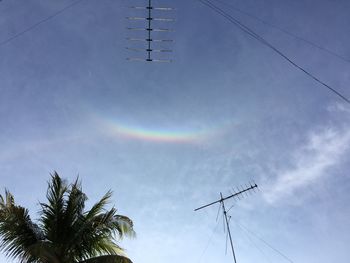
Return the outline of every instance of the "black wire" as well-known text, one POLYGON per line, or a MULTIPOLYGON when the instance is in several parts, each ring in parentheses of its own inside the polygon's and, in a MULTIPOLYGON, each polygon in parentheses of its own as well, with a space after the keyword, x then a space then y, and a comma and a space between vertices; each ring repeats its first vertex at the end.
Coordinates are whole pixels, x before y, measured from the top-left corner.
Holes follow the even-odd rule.
POLYGON ((232 16, 208 0, 198 0, 198 1, 207 6, 228 20, 233 24, 235 25, 244 32, 251 36, 260 42, 274 51, 279 55, 286 60, 292 65, 323 86, 341 98, 350 105, 350 100, 339 92, 315 76, 299 65, 282 52, 267 41, 248 27, 232 16))
POLYGON ((219 213, 221 209, 221 205, 220 204, 217 212, 216 221, 218 221, 219 213))
POLYGON ((211 243, 217 228, 219 224, 219 221, 217 221, 216 225, 213 229, 210 237, 209 238, 207 243, 198 261, 198 263, 201 262, 202 258, 207 250, 210 244, 211 243))
POLYGON ((248 228, 237 222, 235 223, 248 233, 252 235, 256 238, 258 239, 271 249, 277 253, 281 256, 288 261, 292 263, 294 263, 291 259, 284 254, 282 252, 275 248, 270 244, 262 238, 256 234, 252 231, 248 229, 248 228))
POLYGON ((44 23, 50 20, 63 13, 75 5, 83 1, 84 0, 78 0, 74 1, 70 4, 59 10, 47 17, 41 20, 30 26, 22 31, 19 32, 7 39, 0 42, 0 46, 6 45, 7 44, 17 38, 34 29, 44 23))
POLYGON ((233 205, 226 211, 228 212, 235 206, 233 205))
POLYGON ((227 6, 231 9, 236 11, 237 12, 247 16, 255 20, 272 28, 279 30, 279 31, 296 39, 304 42, 323 51, 344 61, 348 63, 350 63, 350 59, 346 58, 346 57, 335 52, 331 50, 304 38, 290 32, 278 26, 272 24, 252 14, 247 12, 221 0, 213 0, 215 1, 223 4, 227 6))
POLYGON ((237 225, 242 231, 242 232, 246 238, 247 238, 250 243, 252 243, 255 248, 265 257, 268 262, 272 263, 270 259, 264 252, 253 240, 246 232, 246 230, 245 230, 236 222, 235 222, 237 225))

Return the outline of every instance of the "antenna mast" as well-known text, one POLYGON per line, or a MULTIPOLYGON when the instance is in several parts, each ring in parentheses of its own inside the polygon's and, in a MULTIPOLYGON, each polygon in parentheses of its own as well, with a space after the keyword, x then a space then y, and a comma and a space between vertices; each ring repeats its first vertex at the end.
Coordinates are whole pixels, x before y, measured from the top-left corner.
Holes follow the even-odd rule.
POLYGON ((233 244, 230 228, 229 223, 227 216, 227 213, 225 205, 225 200, 236 197, 238 198, 245 193, 250 192, 248 191, 254 190, 258 187, 257 184, 250 184, 250 186, 245 188, 226 197, 223 197, 222 193, 220 191, 220 199, 195 209, 194 211, 198 211, 199 210, 213 205, 218 203, 222 206, 223 210, 223 212, 227 228, 230 242, 232 254, 233 255, 234 263, 237 263, 236 257, 233 244))
POLYGON ((127 17, 128 20, 132 20, 137 23, 143 22, 136 27, 135 26, 126 28, 130 31, 134 31, 134 33, 141 31, 143 31, 147 33, 137 37, 129 37, 126 39, 133 43, 136 42, 146 42, 146 45, 138 46, 127 47, 128 50, 133 51, 144 53, 145 52, 146 57, 136 57, 128 58, 128 60, 133 61, 160 62, 169 62, 173 61, 167 58, 165 60, 161 54, 166 53, 172 52, 172 50, 162 45, 173 42, 172 39, 165 38, 162 36, 168 32, 172 32, 173 30, 161 25, 168 22, 172 22, 175 20, 173 18, 165 17, 160 17, 159 15, 165 12, 170 12, 176 9, 167 7, 154 7, 152 0, 148 0, 147 6, 132 6, 129 8, 140 11, 144 11, 143 16, 131 17, 127 17), (154 13, 156 13, 157 17, 153 17, 154 13), (158 54, 155 58, 155 53, 158 54))

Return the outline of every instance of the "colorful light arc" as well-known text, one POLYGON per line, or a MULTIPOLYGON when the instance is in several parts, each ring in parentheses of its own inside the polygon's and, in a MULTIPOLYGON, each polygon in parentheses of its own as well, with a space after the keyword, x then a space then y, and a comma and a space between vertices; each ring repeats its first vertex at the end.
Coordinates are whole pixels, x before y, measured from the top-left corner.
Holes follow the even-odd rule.
POLYGON ((200 132, 188 131, 182 131, 155 129, 146 128, 134 126, 127 126, 114 123, 110 125, 111 132, 115 133, 117 135, 132 139, 144 140, 146 141, 163 142, 186 143, 195 142, 204 138, 204 134, 200 132))
POLYGON ((103 127, 104 132, 106 132, 113 137, 117 136, 122 137, 129 139, 148 141, 158 142, 177 143, 195 143, 207 140, 212 137, 223 131, 223 128, 219 129, 216 128, 212 129, 207 128, 205 129, 194 129, 190 130, 180 129, 171 129, 151 128, 147 128, 136 125, 132 125, 104 119, 99 127, 103 127))

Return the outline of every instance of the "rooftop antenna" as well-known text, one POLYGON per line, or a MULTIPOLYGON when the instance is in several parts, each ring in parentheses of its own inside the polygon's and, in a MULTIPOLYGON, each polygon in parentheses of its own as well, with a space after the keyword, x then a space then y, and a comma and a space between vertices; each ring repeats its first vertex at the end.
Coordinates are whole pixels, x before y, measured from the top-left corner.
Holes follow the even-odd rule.
POLYGON ((167 59, 159 58, 160 53, 169 53, 173 51, 167 47, 164 49, 164 44, 173 42, 173 39, 164 39, 161 33, 172 32, 173 30, 166 27, 158 27, 163 23, 173 22, 174 18, 154 17, 154 12, 160 13, 175 10, 174 8, 166 7, 156 7, 152 5, 152 0, 148 0, 148 6, 131 6, 130 8, 142 11, 142 10, 147 12, 143 16, 139 17, 127 17, 128 20, 132 20, 135 22, 147 22, 140 27, 128 27, 127 29, 130 31, 143 31, 147 34, 143 34, 142 37, 128 37, 127 40, 131 42, 146 42, 146 44, 141 47, 127 47, 128 50, 135 52, 145 52, 146 57, 135 57, 127 58, 127 60, 132 61, 160 62, 171 62, 171 59, 167 59), (154 38, 156 33, 160 38, 154 38), (158 55, 154 56, 153 53, 157 53, 158 55))
POLYGON ((242 188, 242 190, 240 190, 226 197, 223 197, 222 193, 220 191, 220 199, 195 209, 194 211, 197 211, 202 209, 213 205, 219 203, 222 207, 226 225, 230 242, 234 263, 237 263, 236 257, 235 253, 231 234, 227 212, 225 205, 225 201, 228 199, 233 198, 238 198, 240 201, 240 197, 245 193, 248 194, 249 191, 255 191, 255 188, 259 188, 258 187, 256 183, 250 183, 250 186, 245 187, 247 188, 242 188))

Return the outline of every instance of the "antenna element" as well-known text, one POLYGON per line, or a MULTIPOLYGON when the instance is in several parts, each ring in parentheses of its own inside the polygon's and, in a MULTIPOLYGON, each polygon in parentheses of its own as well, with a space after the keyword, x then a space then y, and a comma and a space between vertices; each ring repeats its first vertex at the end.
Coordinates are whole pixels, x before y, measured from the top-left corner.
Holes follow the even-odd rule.
POLYGON ((153 16, 153 12, 159 13, 163 12, 167 12, 175 10, 174 8, 166 7, 154 7, 152 4, 152 0, 148 0, 148 6, 132 6, 129 8, 140 11, 145 11, 145 16, 138 16, 126 17, 126 19, 133 21, 136 23, 142 22, 142 25, 138 24, 137 26, 129 27, 127 29, 134 32, 146 32, 140 37, 128 37, 127 40, 133 42, 133 43, 138 42, 140 43, 145 42, 147 43, 141 47, 137 46, 127 47, 128 50, 136 52, 145 52, 146 57, 131 57, 126 60, 133 61, 160 62, 169 62, 173 61, 167 58, 159 57, 161 53, 162 54, 172 52, 172 50, 167 47, 162 46, 162 44, 174 42, 170 39, 165 39, 162 37, 162 33, 172 32, 172 29, 162 27, 158 27, 158 25, 164 23, 172 22, 175 20, 173 18, 165 17, 153 16), (157 56, 153 57, 153 52, 156 52, 157 56), (156 34, 156 38, 154 38, 154 34, 156 34))
POLYGON ((234 263, 237 263, 236 257, 233 244, 230 228, 228 219, 227 212, 225 205, 225 200, 236 197, 239 198, 245 193, 246 195, 249 191, 253 190, 258 187, 257 184, 253 183, 255 184, 251 184, 244 189, 238 191, 226 197, 223 197, 222 193, 220 191, 220 199, 195 209, 194 211, 197 211, 204 208, 211 206, 215 204, 220 203, 222 207, 226 225, 228 232, 231 248, 232 253, 233 257, 234 263))

